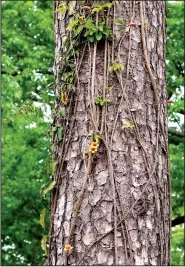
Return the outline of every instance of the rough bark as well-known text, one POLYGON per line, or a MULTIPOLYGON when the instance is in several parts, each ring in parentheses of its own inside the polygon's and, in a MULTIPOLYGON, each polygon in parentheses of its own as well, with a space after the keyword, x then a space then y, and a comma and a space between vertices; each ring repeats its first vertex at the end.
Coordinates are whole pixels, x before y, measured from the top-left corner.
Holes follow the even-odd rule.
MULTIPOLYGON (((105 115, 105 125, 103 135, 108 144, 113 170, 113 174, 116 190, 116 207, 117 221, 124 220, 118 225, 117 234, 118 265, 170 265, 170 186, 168 165, 167 128, 167 100, 165 78, 165 1, 144 1, 143 7, 144 11, 147 51, 151 69, 157 86, 159 103, 159 131, 157 135, 157 113, 154 101, 154 93, 144 58, 141 34, 140 1, 120 1, 118 6, 115 5, 115 23, 119 18, 123 18, 125 25, 124 31, 119 31, 119 26, 114 23, 114 40, 108 40, 108 47, 106 57, 110 67, 112 58, 112 47, 114 60, 124 65, 125 69, 121 73, 121 78, 113 72, 109 72, 107 85, 112 88, 106 95, 110 100, 104 109, 105 115), (121 129, 126 122, 133 124, 133 118, 140 134, 140 143, 137 137, 135 127, 121 129), (118 116, 112 141, 112 146, 110 141, 117 115, 118 116), (122 97, 121 79, 127 96, 122 97), (136 26, 131 26, 127 35, 127 28, 132 21, 136 26), (120 56, 118 53, 120 44, 120 56)), ((65 133, 62 143, 54 139, 54 155, 57 162, 55 177, 57 183, 52 193, 49 265, 64 265, 64 247, 69 234, 72 221, 74 205, 79 196, 87 169, 87 159, 84 155, 84 151, 89 145, 94 126, 90 114, 90 107, 92 103, 91 89, 94 45, 92 44, 86 48, 74 90, 70 93, 69 102, 66 108, 66 119, 59 114, 60 101, 56 101, 54 125, 61 124, 65 133)), ((100 237, 110 231, 114 226, 115 212, 113 196, 114 192, 110 175, 110 165, 105 144, 102 140, 94 158, 80 209, 76 221, 75 230, 70 242, 73 248, 68 255, 68 265, 77 265, 82 258, 81 265, 112 265, 116 264, 115 253, 115 231, 111 232, 101 240, 95 243, 100 237)), ((56 42, 55 59, 56 85, 55 95, 57 99, 61 89, 61 56, 64 51, 64 38, 67 33, 66 28, 69 22, 69 14, 60 15, 60 12, 55 12, 55 38, 56 42)), ((103 94, 104 80, 104 64, 105 40, 101 40, 97 45, 95 72, 95 96, 103 94)), ((102 115, 102 107, 95 106, 98 124, 100 130, 102 115)), ((77 60, 78 66, 85 45, 81 45, 80 56, 77 60)), ((78 2, 72 1, 73 6, 78 10, 78 2)), ((54 5, 56 9, 62 1, 55 1, 54 5)), ((110 17, 113 21, 113 12, 111 8, 110 17)))

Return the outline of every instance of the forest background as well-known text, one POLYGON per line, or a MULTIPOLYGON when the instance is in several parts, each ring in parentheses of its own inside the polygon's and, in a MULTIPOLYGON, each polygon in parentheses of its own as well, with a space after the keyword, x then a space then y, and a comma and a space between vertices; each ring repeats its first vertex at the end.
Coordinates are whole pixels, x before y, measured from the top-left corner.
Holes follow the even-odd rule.
MULTIPOLYGON (((51 133, 52 113, 54 106, 54 90, 55 84, 53 70, 55 45, 54 41, 53 18, 53 1, 2 1, 2 123, 2 193, 1 216, 2 220, 1 239, 1 265, 41 265, 47 256, 41 247, 41 240, 48 235, 49 227, 49 192, 44 199, 40 194, 40 187, 49 181, 52 175, 51 133), (46 207, 45 224, 40 225, 40 213, 46 207)), ((184 37, 184 1, 167 1, 166 16, 166 34, 167 38, 166 71, 168 98, 172 103, 168 103, 170 166, 172 185, 172 242, 171 249, 172 265, 184 265, 184 143, 184 93, 184 37)))

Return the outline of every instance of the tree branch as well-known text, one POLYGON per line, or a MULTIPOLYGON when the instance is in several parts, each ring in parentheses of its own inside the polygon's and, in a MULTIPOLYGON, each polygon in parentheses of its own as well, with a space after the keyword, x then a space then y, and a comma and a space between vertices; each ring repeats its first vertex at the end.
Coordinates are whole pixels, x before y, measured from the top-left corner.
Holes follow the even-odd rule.
POLYGON ((183 216, 179 217, 178 217, 173 220, 172 221, 172 225, 171 226, 173 227, 177 225, 181 224, 185 222, 185 217, 183 216))
POLYGON ((179 136, 180 137, 184 137, 185 136, 183 131, 178 131, 172 128, 168 128, 168 133, 172 134, 173 135, 179 136))

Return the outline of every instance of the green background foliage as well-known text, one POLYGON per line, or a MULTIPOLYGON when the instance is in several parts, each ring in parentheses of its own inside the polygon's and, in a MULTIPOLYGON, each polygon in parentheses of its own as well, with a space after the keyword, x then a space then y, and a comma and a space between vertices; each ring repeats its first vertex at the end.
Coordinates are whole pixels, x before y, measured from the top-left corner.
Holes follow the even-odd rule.
MULTIPOLYGON (((184 89, 184 15, 184 2, 180 1, 174 3, 167 1, 167 16, 166 20, 167 24, 166 32, 167 38, 166 45, 167 51, 166 55, 167 85, 168 95, 169 99, 173 94, 174 104, 168 104, 168 116, 169 122, 177 123, 175 129, 179 131, 184 131, 184 123, 181 122, 179 118, 179 114, 184 114, 184 96, 182 92, 184 89)), ((175 135, 169 134, 170 166, 170 170, 172 185, 172 219, 184 216, 184 145, 183 138, 175 135)), ((184 224, 180 224, 172 228, 172 242, 171 251, 172 265, 184 265, 184 224)))
POLYGON ((47 202, 43 203, 40 197, 40 186, 49 179, 48 166, 48 156, 50 152, 50 139, 48 133, 49 123, 43 121, 43 113, 40 109, 33 106, 34 102, 52 105, 54 80, 52 69, 54 58, 53 9, 53 5, 52 1, 37 2, 29 1, 4 1, 2 4, 2 109, 3 116, 2 121, 2 227, 1 233, 2 255, 2 265, 38 265, 44 257, 44 251, 42 251, 40 244, 42 235, 48 234, 48 219, 45 232, 39 222, 40 213, 44 206, 44 204, 48 206, 47 202))
MULTIPOLYGON (((49 131, 50 123, 47 119, 43 108, 53 108, 54 79, 52 69, 54 58, 53 5, 53 1, 3 1, 2 6, 2 130, 2 226, 1 234, 2 254, 2 265, 39 265, 45 258, 45 254, 41 247, 42 236, 47 235, 49 227, 49 211, 46 212, 46 226, 44 230, 39 221, 41 210, 45 207, 49 208, 49 198, 42 200, 40 196, 40 187, 50 179, 51 173, 50 169, 51 157, 50 147, 51 147, 49 131), (36 104, 42 105, 42 108, 36 108, 36 104)), ((167 86, 169 98, 175 94, 176 98, 173 104, 169 104, 169 121, 178 123, 176 129, 182 131, 184 126, 179 119, 178 114, 184 112, 183 97, 180 92, 183 85, 184 53, 183 43, 184 37, 183 21, 184 3, 179 2, 173 3, 167 2, 167 86)), ((173 219, 184 215, 183 202, 184 193, 182 189, 184 185, 184 161, 183 154, 184 148, 183 139, 175 135, 169 134, 172 187, 173 219)), ((182 224, 172 228, 172 265, 183 265, 184 235, 182 224)))

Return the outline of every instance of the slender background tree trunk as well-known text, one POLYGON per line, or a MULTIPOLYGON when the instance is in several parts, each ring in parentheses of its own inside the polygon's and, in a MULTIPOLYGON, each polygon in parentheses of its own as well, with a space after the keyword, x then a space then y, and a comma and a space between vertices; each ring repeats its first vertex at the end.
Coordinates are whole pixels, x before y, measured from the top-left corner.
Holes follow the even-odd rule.
MULTIPOLYGON (((66 29, 72 19, 70 12, 55 12, 55 38, 56 42, 55 59, 56 83, 56 103, 54 119, 54 128, 58 130, 53 139, 54 158, 57 163, 55 174, 56 185, 52 193, 49 265, 64 265, 66 258, 69 265, 170 265, 170 186, 168 168, 168 159, 167 102, 165 78, 165 1, 120 1, 118 5, 114 3, 110 9, 105 8, 104 15, 99 14, 99 18, 104 16, 110 19, 106 22, 113 28, 113 37, 90 43, 84 37, 79 46, 80 52, 75 58, 76 76, 73 88, 67 91, 63 81, 64 73, 69 72, 63 65, 71 64, 70 60, 65 62, 66 49, 65 42, 69 40, 71 50, 75 50, 75 40, 66 29), (98 150, 92 158, 92 163, 89 173, 88 168, 89 159, 92 155, 88 151, 94 134, 101 136, 98 150), (75 213, 75 204, 78 200, 86 177, 85 189, 82 201, 75 222, 74 232, 69 239, 75 213), (95 99, 98 95, 110 101, 102 105, 95 104, 95 99), (125 70, 110 71, 110 66, 115 66, 115 63, 123 65, 125 70), (64 249, 66 242, 74 248, 66 256, 64 249), (63 140, 59 138, 63 131, 63 140), (154 93, 157 88, 157 97, 154 93)), ((83 4, 80 8, 80 1, 70 1, 77 13, 83 14, 83 4)), ((54 5, 55 11, 63 1, 55 1, 54 5)), ((92 8, 92 0, 88 4, 92 8)), ((93 15, 94 21, 98 16, 93 15)))

